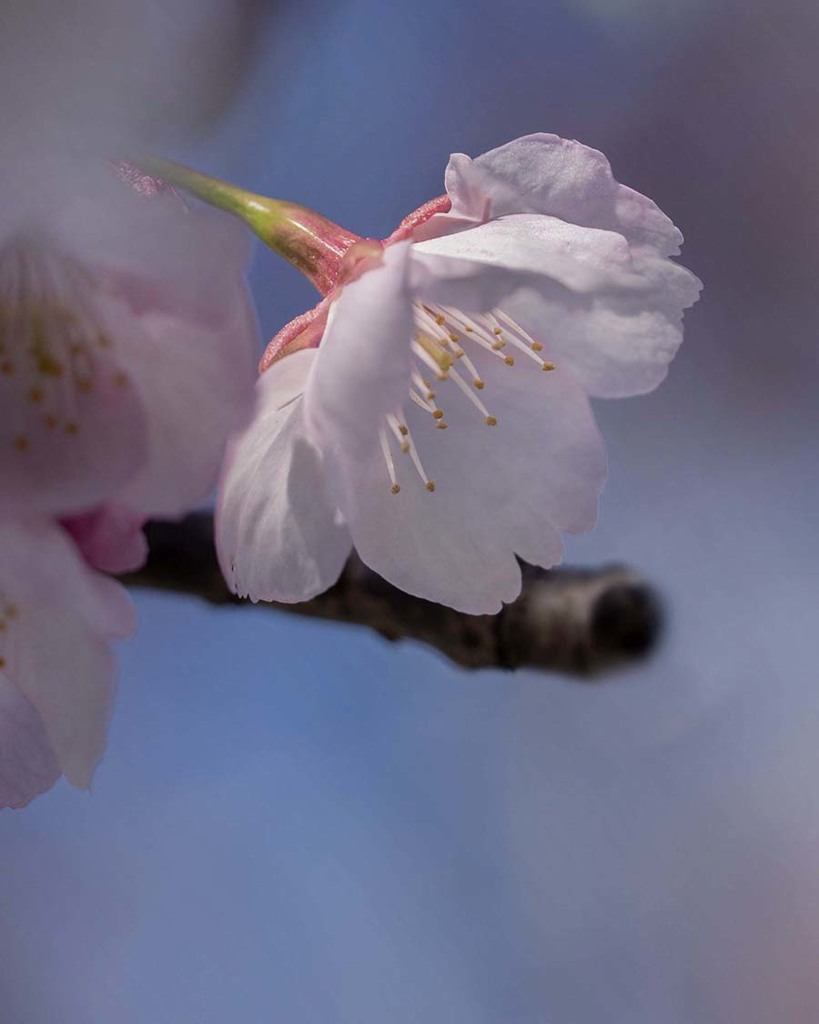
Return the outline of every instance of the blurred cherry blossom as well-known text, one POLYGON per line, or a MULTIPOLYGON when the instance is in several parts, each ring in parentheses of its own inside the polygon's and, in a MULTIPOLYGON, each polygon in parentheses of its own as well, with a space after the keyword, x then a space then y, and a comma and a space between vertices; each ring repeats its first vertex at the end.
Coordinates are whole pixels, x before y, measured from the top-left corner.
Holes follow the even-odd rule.
POLYGON ((118 586, 91 572, 82 561, 109 572, 134 568, 146 555, 140 524, 150 515, 179 516, 207 496, 215 482, 226 439, 250 417, 258 329, 244 280, 250 249, 243 229, 214 211, 189 209, 173 195, 160 192, 148 199, 117 177, 110 161, 171 135, 178 142, 202 127, 241 79, 237 66, 254 4, 241 0, 124 3, 119 0, 81 0, 76 5, 36 0, 6 10, 0 44, 0 85, 5 93, 0 128, 9 143, 0 173, 0 594, 11 613, 3 621, 0 803, 19 805, 49 785, 61 770, 75 785, 86 786, 103 749, 114 668, 108 641, 130 631, 130 605, 118 586))

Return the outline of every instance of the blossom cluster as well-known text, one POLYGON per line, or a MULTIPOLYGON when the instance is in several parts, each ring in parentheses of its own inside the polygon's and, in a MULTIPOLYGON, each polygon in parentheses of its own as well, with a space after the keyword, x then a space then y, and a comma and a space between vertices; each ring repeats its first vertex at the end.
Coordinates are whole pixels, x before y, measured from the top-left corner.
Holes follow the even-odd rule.
MULTIPOLYGON (((353 548, 376 573, 411 594, 473 614, 495 613, 521 589, 519 559, 549 568, 562 558, 562 534, 592 528, 606 472, 605 450, 589 400, 642 394, 659 385, 682 339, 682 312, 698 297, 699 281, 674 261, 683 236, 651 200, 616 182, 605 156, 583 145, 545 134, 526 136, 475 158, 453 154, 445 171, 445 193, 412 212, 385 240, 365 239, 296 204, 264 199, 167 162, 114 163, 129 122, 142 117, 147 79, 162 110, 160 68, 172 67, 163 36, 154 69, 147 35, 140 43, 141 70, 127 96, 93 80, 96 63, 68 45, 55 54, 51 78, 31 77, 18 26, 60 12, 52 0, 18 11, 2 42, 7 59, 0 73, 20 94, 0 112, 0 128, 19 143, 0 176, 0 806, 22 807, 62 776, 86 788, 104 749, 115 678, 112 642, 134 631, 134 610, 116 575, 141 567, 148 553, 142 527, 149 517, 177 518, 208 496, 221 473, 214 539, 226 582, 236 593, 257 600, 297 602, 334 584, 353 548), (250 248, 242 220, 315 283, 322 299, 274 337, 255 375, 257 327, 245 280, 250 248), (173 183, 211 204, 182 201, 173 183), (145 174, 148 165, 168 171, 165 182, 145 174), (60 64, 62 52, 76 56, 73 70, 60 64), (93 126, 78 143, 77 125, 93 126)), ((230 11, 230 0, 206 0, 211 16, 230 11)), ((105 0, 129 18, 128 0, 105 0)))
MULTIPOLYGON (((0 789, 0 804, 21 806, 62 774, 85 787, 103 750, 115 674, 109 642, 133 630, 131 601, 110 575, 139 567, 147 553, 141 527, 149 516, 177 517, 205 496, 215 481, 226 443, 216 522, 216 546, 228 586, 253 600, 302 601, 333 585, 353 548, 382 577, 412 594, 474 614, 494 613, 520 590, 519 558, 547 568, 561 560, 563 534, 592 528, 606 472, 605 450, 589 400, 641 394, 659 385, 682 339, 682 312, 698 298, 699 281, 675 261, 682 235, 652 201, 616 182, 602 153, 554 136, 533 134, 475 158, 454 154, 445 173, 446 194, 421 206, 384 241, 362 238, 301 207, 250 197, 244 219, 311 278, 323 295, 318 305, 283 329, 267 347, 252 400, 255 322, 243 279, 248 250, 240 224, 202 206, 192 210, 173 192, 130 168, 127 187, 105 168, 62 166, 59 178, 33 191, 16 181, 16 201, 0 222, 0 789)), ((206 199, 227 194, 192 171, 182 180, 206 199)), ((236 190, 227 206, 243 217, 243 193, 236 190)))

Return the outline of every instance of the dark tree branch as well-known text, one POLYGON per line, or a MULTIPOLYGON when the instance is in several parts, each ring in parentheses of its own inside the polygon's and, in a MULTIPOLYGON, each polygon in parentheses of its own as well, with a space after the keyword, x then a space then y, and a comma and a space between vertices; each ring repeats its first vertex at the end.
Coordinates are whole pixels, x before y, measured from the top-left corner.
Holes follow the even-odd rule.
MULTIPOLYGON (((278 604, 264 606, 291 613, 370 627, 389 640, 414 639, 433 646, 457 664, 472 668, 535 668, 589 677, 644 657, 655 645, 663 622, 656 592, 635 574, 619 566, 588 570, 566 568, 547 571, 524 564, 522 596, 495 616, 469 616, 401 592, 376 575, 353 554, 336 586, 312 600, 298 605, 278 604)), ((229 592, 222 578, 214 554, 212 517, 199 512, 178 523, 154 522, 147 526, 151 555, 145 568, 124 578, 126 584, 191 595, 221 606, 245 604, 229 592)))

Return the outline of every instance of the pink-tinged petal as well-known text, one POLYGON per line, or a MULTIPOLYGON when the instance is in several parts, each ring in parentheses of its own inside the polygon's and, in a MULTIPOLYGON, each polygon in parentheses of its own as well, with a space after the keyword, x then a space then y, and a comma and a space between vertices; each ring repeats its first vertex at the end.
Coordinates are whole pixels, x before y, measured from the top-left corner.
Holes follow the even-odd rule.
POLYGON ((39 714, 4 675, 0 672, 0 808, 21 808, 52 787, 61 774, 61 769, 47 736, 39 714))
POLYGON ((77 546, 87 563, 100 571, 116 574, 134 571, 142 566, 147 559, 148 545, 143 529, 145 517, 115 503, 109 503, 91 511, 63 520, 62 524, 77 546))
POLYGON ((398 226, 385 241, 385 245, 390 245, 400 241, 411 240, 416 240, 420 237, 425 224, 433 217, 438 214, 445 214, 450 212, 452 204, 448 195, 442 195, 426 202, 404 218, 398 226))
POLYGON ((558 530, 578 532, 590 529, 595 523, 598 497, 605 480, 605 450, 586 397, 566 371, 543 372, 537 364, 521 356, 513 367, 479 349, 468 351, 485 384, 479 396, 497 422, 493 427, 451 381, 436 383, 436 400, 449 427, 441 432, 432 416, 406 401, 403 415, 425 472, 435 485, 430 493, 408 454, 401 454, 394 442, 391 449, 400 491, 392 494, 386 463, 375 437, 368 452, 344 464, 343 508, 357 552, 370 567, 404 591, 474 614, 491 614, 518 595, 521 577, 515 556, 546 567, 560 561, 562 545, 558 530))
MULTIPOLYGON (((467 230, 416 244, 413 248, 413 258, 422 260, 437 257, 434 266, 440 272, 444 271, 443 259, 448 258, 506 271, 517 276, 530 273, 545 276, 569 289, 579 292, 592 292, 605 288, 641 284, 633 276, 631 254, 624 238, 614 232, 576 226, 550 216, 524 214, 509 216, 473 227, 467 230)), ((508 285, 514 288, 514 278, 509 278, 508 285)))
POLYGON ((331 463, 356 458, 359 451, 368 448, 385 416, 403 403, 410 382, 411 342, 415 330, 408 279, 411 244, 399 243, 385 250, 382 263, 345 287, 331 308, 327 326, 305 397, 305 415, 309 437, 331 463))
POLYGON ((216 518, 216 543, 223 574, 234 592, 253 600, 304 601, 329 588, 338 578, 352 547, 348 531, 338 521, 323 478, 320 454, 306 437, 302 396, 316 353, 305 349, 281 360, 262 375, 258 383, 258 410, 252 425, 231 445, 222 479, 216 518))
POLYGON ((504 267, 467 259, 461 259, 426 251, 418 245, 413 245, 409 276, 412 295, 425 302, 446 305, 470 312, 486 312, 499 305, 504 297, 517 287, 519 275, 510 272, 504 267))
POLYGON ((457 266, 468 260, 486 268, 497 291, 508 291, 496 303, 548 349, 549 357, 570 368, 587 393, 601 397, 621 397, 650 391, 659 384, 682 341, 682 312, 697 300, 701 284, 692 273, 649 249, 630 250, 623 237, 613 232, 577 227, 547 216, 513 215, 468 230, 415 245, 412 256, 432 273, 441 273, 450 255, 457 266))
POLYGON ((113 696, 115 664, 107 639, 127 632, 133 625, 133 610, 122 588, 87 568, 64 531, 47 522, 2 520, 0 524, 0 591, 2 595, 0 655, 4 675, 39 714, 49 741, 64 774, 75 786, 89 787, 94 768, 102 756, 113 696))
POLYGON ((682 311, 695 302, 701 286, 698 280, 685 269, 667 260, 641 254, 633 263, 635 287, 604 290, 590 296, 582 296, 553 286, 545 279, 531 279, 501 303, 501 308, 546 348, 544 354, 561 366, 567 367, 587 393, 594 397, 617 398, 650 392, 661 383, 683 339, 682 311))
POLYGON ((52 607, 48 619, 49 643, 43 644, 39 637, 30 633, 25 639, 28 651, 20 659, 18 687, 40 714, 63 773, 72 785, 86 789, 90 787, 93 773, 105 750, 108 725, 113 705, 116 668, 114 657, 106 642, 81 636, 82 623, 64 609, 52 607))
POLYGON ((323 299, 312 309, 296 317, 280 330, 268 344, 259 365, 259 372, 263 373, 278 360, 303 349, 318 347, 325 330, 331 299, 328 297, 323 299))
MULTIPOLYGON (((547 134, 535 134, 512 141, 473 160, 463 154, 455 154, 450 158, 445 177, 447 192, 452 200, 452 216, 482 221, 519 213, 534 213, 552 216, 577 225, 619 232, 632 244, 651 247, 664 257, 678 253, 683 237, 671 221, 650 199, 615 181, 607 158, 603 154, 578 142, 547 134)), ((441 222, 447 215, 440 215, 433 220, 441 222)))
POLYGON ((133 339, 124 357, 145 410, 149 433, 149 453, 144 467, 117 493, 118 502, 146 516, 178 516, 206 497, 216 482, 227 439, 250 420, 253 410, 253 387, 257 350, 257 332, 255 318, 243 284, 234 280, 230 305, 220 320, 210 326, 157 312, 147 313, 139 319, 140 336, 133 339))
POLYGON ((72 254, 41 235, 17 235, 0 244, 0 474, 4 482, 0 495, 0 512, 24 508, 59 514, 93 506, 117 488, 138 468, 146 453, 146 428, 142 407, 123 370, 117 336, 129 327, 122 303, 99 297, 93 276, 72 254))

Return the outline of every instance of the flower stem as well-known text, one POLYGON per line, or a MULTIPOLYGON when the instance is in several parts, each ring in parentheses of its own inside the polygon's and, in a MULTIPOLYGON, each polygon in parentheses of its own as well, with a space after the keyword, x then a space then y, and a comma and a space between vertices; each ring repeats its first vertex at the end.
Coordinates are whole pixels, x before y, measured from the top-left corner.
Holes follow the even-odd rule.
POLYGON ((305 206, 259 195, 177 163, 157 157, 152 156, 139 159, 138 165, 144 172, 193 195, 207 203, 239 218, 267 245, 299 270, 325 295, 334 288, 344 254, 362 239, 305 206))

